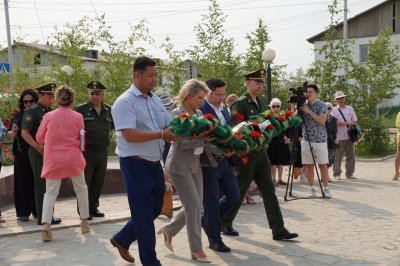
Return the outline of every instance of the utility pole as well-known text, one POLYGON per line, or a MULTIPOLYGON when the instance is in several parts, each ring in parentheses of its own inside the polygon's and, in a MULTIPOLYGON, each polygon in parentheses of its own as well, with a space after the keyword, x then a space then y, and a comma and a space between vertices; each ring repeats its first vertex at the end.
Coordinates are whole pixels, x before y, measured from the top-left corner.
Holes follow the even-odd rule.
POLYGON ((347 14, 348 11, 347 6, 347 0, 344 0, 344 13, 343 30, 343 40, 346 41, 347 41, 348 35, 348 31, 347 14))
POLYGON ((13 61, 12 47, 11 34, 10 28, 9 11, 8 0, 4 0, 4 6, 6 22, 7 33, 8 45, 8 61, 10 68, 10 87, 11 93, 13 90, 13 81, 12 77, 13 61))

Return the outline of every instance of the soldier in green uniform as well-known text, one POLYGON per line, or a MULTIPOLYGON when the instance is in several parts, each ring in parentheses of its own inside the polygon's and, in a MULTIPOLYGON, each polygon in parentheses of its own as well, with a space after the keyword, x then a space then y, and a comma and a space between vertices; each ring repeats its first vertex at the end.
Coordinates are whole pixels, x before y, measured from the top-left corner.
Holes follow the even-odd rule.
MULTIPOLYGON (((44 145, 39 145, 36 141, 36 134, 44 115, 51 110, 51 106, 55 99, 54 91, 56 87, 55 83, 50 83, 36 88, 39 98, 38 102, 24 113, 21 128, 21 136, 30 146, 28 154, 34 177, 34 188, 35 204, 37 212, 38 225, 41 225, 43 202, 44 195, 46 191, 46 181, 41 175, 43 164, 43 157, 44 145)), ((60 224, 61 219, 52 217, 51 224, 60 224)))
POLYGON ((88 187, 89 205, 89 220, 93 217, 104 217, 104 214, 98 210, 99 204, 99 199, 104 182, 107 166, 107 157, 108 159, 107 147, 109 143, 110 130, 114 128, 111 112, 111 107, 103 102, 105 86, 99 82, 92 82, 87 85, 89 92, 89 101, 81 104, 76 107, 75 110, 83 115, 84 122, 87 135, 86 151, 83 153, 86 160, 85 175, 86 183, 88 187))
MULTIPOLYGON (((289 232, 285 227, 278 200, 275 194, 275 187, 272 181, 271 174, 271 165, 265 148, 258 152, 253 152, 248 155, 248 164, 242 163, 236 167, 238 184, 240 189, 241 199, 222 217, 222 231, 225 235, 238 236, 239 234, 232 226, 233 221, 236 216, 252 180, 254 179, 262 196, 265 209, 269 225, 272 230, 273 240, 284 240, 296 238, 298 234, 289 232)), ((261 69, 245 75, 246 81, 247 92, 236 100, 233 104, 231 108, 232 123, 235 125, 242 121, 246 121, 254 119, 261 113, 265 111, 265 104, 261 101, 260 96, 263 89, 265 76, 265 70, 261 69)))

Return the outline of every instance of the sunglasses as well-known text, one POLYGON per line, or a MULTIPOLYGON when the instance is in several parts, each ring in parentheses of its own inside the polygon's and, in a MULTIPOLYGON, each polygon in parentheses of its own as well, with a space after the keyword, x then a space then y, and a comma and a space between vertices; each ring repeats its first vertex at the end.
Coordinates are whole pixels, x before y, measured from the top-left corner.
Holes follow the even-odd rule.
POLYGON ((326 108, 329 110, 330 110, 333 108, 331 107, 326 108))
POLYGON ((282 107, 278 105, 275 105, 271 106, 271 108, 278 108, 282 107))
POLYGON ((90 91, 90 95, 94 96, 93 95, 99 96, 101 92, 99 91, 90 91))
POLYGON ((22 102, 25 104, 31 104, 35 103, 35 100, 33 99, 31 100, 23 100, 22 102))

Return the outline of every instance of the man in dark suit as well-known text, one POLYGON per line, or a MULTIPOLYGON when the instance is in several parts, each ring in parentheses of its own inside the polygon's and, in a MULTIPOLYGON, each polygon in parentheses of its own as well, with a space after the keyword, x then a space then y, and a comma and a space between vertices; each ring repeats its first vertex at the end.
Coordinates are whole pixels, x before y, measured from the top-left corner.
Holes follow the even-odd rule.
MULTIPOLYGON (((231 164, 230 158, 221 150, 209 143, 205 148, 205 152, 201 156, 203 175, 203 188, 204 186, 203 198, 204 214, 202 218, 202 225, 208 237, 210 248, 219 252, 230 252, 230 248, 226 246, 223 242, 220 234, 221 230, 221 218, 231 207, 235 203, 240 200, 240 193, 236 177, 231 164), (224 196, 220 197, 220 192, 223 192, 224 196)), ((203 114, 211 114, 220 120, 222 125, 230 124, 230 116, 228 110, 223 104, 226 93, 226 86, 224 81, 218 78, 210 78, 205 82, 211 91, 206 97, 206 99, 200 109, 203 114)))

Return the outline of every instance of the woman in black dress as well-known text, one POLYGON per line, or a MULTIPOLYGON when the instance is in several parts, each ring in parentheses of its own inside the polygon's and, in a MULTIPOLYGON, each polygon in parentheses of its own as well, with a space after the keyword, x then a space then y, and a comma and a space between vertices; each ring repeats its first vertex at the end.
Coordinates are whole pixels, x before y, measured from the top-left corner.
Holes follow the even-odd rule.
MULTIPOLYGON (((267 152, 271 163, 272 177, 273 181, 275 185, 286 185, 287 183, 282 180, 283 174, 283 166, 290 164, 290 150, 289 145, 291 142, 291 135, 288 130, 273 138, 268 146, 267 152)), ((272 112, 280 113, 281 101, 277 98, 273 98, 270 103, 270 107, 272 112)))
MULTIPOLYGON (((325 124, 327 131, 327 135, 328 139, 327 143, 328 147, 328 167, 330 167, 334 164, 335 158, 335 152, 336 148, 338 145, 338 141, 336 140, 337 136, 338 127, 337 126, 337 119, 333 116, 331 115, 333 107, 331 103, 327 102, 326 104, 327 108, 327 119, 325 124)), ((331 179, 329 176, 328 180, 331 181, 331 179)))
POLYGON ((31 214, 36 217, 35 201, 34 196, 34 179, 28 155, 29 146, 21 136, 21 125, 24 112, 27 110, 38 101, 37 93, 31 89, 26 89, 21 94, 19 100, 19 110, 12 119, 9 126, 7 134, 7 138, 13 140, 14 170, 14 199, 16 211, 16 215, 20 221, 25 222, 29 221, 29 217, 31 214))

